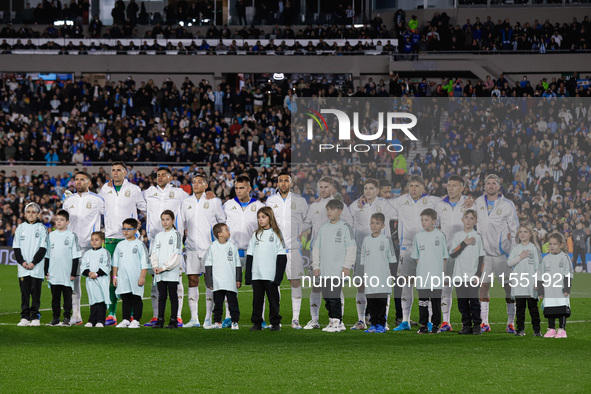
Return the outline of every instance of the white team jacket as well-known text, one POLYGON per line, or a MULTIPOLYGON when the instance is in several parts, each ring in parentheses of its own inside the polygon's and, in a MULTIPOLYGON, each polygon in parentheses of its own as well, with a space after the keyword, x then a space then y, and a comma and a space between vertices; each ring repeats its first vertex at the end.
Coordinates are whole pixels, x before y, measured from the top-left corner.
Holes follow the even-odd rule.
POLYGON ((218 198, 207 200, 204 193, 198 201, 195 195, 189 196, 181 203, 178 224, 178 230, 182 236, 187 228, 187 237, 185 242, 185 246, 188 251, 197 251, 200 258, 202 258, 213 241, 213 236, 212 229, 215 224, 226 222, 226 215, 222 208, 221 200, 218 198))
POLYGON ((257 217, 257 211, 266 205, 255 199, 251 199, 248 205, 243 209, 240 204, 238 199, 236 198, 224 202, 223 209, 226 215, 226 223, 230 229, 232 242, 236 245, 239 250, 247 250, 250 239, 252 235, 258 226, 257 217))
MULTIPOLYGON (((437 213, 441 231, 443 232, 446 237, 448 251, 450 248, 454 234, 464 229, 462 220, 463 214, 468 209, 463 206, 468 196, 461 195, 459 200, 455 208, 450 205, 449 200, 447 196, 442 199, 434 206, 437 213)), ((475 204, 469 209, 476 210, 475 204)))
POLYGON ((81 194, 77 193, 73 194, 64 201, 63 205, 63 209, 67 211, 70 216, 68 228, 77 235, 81 249, 86 250, 91 248, 90 241, 92 232, 101 230, 101 217, 105 212, 105 203, 103 197, 91 192, 85 192, 81 194))
POLYGON ((175 216, 175 224, 178 229, 178 218, 182 201, 189 196, 185 191, 180 188, 174 187, 169 182, 163 189, 158 186, 152 186, 142 192, 147 205, 146 224, 147 235, 150 242, 154 240, 156 234, 164 230, 163 229, 160 216, 164 210, 171 210, 175 216))
POLYGON ((289 192, 286 199, 284 200, 279 193, 271 196, 267 199, 266 204, 269 207, 273 209, 278 225, 282 233, 286 247, 288 250, 292 248, 292 237, 296 237, 294 244, 295 247, 297 244, 297 236, 300 234, 303 227, 303 223, 308 210, 308 204, 304 198, 296 194, 289 192))
POLYGON ((434 209, 436 204, 440 201, 440 198, 424 194, 415 202, 408 193, 389 201, 393 207, 395 212, 393 219, 398 220, 398 234, 401 248, 410 248, 413 244, 414 239, 417 233, 423 229, 421 223, 420 215, 422 211, 428 208, 434 209))
POLYGON ((98 194, 104 199, 105 205, 105 238, 125 239, 121 230, 123 221, 128 218, 138 219, 138 210, 146 212, 146 204, 142 192, 138 186, 131 183, 125 179, 118 193, 113 186, 109 186, 109 183, 105 183, 98 194))
POLYGON ((492 212, 488 214, 486 194, 476 199, 475 205, 478 215, 477 231, 482 235, 485 252, 489 256, 500 256, 505 254, 509 254, 512 247, 515 243, 514 239, 518 231, 519 223, 514 203, 500 194, 495 203, 492 212), (511 235, 511 239, 506 239, 509 232, 511 235))

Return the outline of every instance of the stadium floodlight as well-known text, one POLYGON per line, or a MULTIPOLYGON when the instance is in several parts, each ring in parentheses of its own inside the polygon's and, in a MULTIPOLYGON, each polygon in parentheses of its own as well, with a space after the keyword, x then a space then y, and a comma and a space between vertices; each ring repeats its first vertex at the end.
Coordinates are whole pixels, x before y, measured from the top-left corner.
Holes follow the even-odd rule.
POLYGON ((284 80, 285 78, 285 77, 284 73, 274 73, 273 75, 273 79, 278 81, 280 80, 284 80))
POLYGON ((178 25, 179 23, 179 26, 184 27, 184 21, 179 21, 178 25))

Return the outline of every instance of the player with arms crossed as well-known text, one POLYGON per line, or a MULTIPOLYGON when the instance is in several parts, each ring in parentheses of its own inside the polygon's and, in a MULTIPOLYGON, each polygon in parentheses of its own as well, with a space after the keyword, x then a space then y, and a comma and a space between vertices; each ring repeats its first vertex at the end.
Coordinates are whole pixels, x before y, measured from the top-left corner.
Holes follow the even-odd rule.
POLYGON ((514 301, 511 297, 511 288, 508 284, 510 269, 507 263, 507 258, 513 245, 512 236, 517 233, 519 223, 514 203, 500 194, 500 178, 495 174, 489 174, 485 179, 485 194, 476 199, 475 205, 478 216, 478 230, 482 237, 486 254, 484 260, 483 279, 480 291, 480 295, 482 322, 481 326, 483 332, 490 331, 489 319, 490 290, 493 273, 500 281, 504 278, 502 285, 505 290, 508 320, 506 328, 507 333, 515 333, 514 323, 516 310, 514 301))
MULTIPOLYGON (((92 233, 101 229, 101 216, 105 211, 105 203, 102 197, 89 191, 91 183, 91 178, 88 172, 80 171, 75 174, 74 181, 74 185, 76 192, 68 197, 63 203, 63 209, 69 213, 69 223, 68 228, 77 236, 82 256, 87 251, 91 249, 91 237, 92 233)), ((72 318, 70 322, 71 325, 82 325, 82 319, 80 309, 81 294, 80 279, 80 268, 78 268, 77 274, 74 280, 72 299, 72 318)))
MULTIPOLYGON (((328 177, 322 177, 318 182, 317 188, 319 197, 309 206, 301 233, 311 230, 310 239, 310 245, 314 245, 314 241, 322 225, 329 221, 327 214, 326 206, 328 202, 334 199, 334 182, 332 178, 328 177)), ((319 318, 319 313, 322 296, 321 297, 322 287, 313 287, 310 296, 310 302, 311 320, 303 329, 320 329, 319 318)), ((340 216, 345 222, 352 226, 353 224, 353 219, 350 213, 349 208, 345 205, 340 216)), ((341 293, 341 305, 344 310, 344 298, 341 293)))
MULTIPOLYGON (((181 205, 178 223, 178 229, 182 236, 187 229, 185 242, 186 252, 186 272, 189 282, 189 305, 191 313, 191 319, 184 327, 200 327, 198 315, 199 286, 199 275, 205 273, 204 257, 212 241, 212 226, 226 221, 226 216, 222 208, 220 198, 206 199, 206 192, 208 181, 205 175, 198 174, 193 177, 192 185, 193 189, 193 195, 184 200, 181 205)), ((211 315, 213 307, 213 292, 209 287, 206 291, 206 313, 204 327, 208 329, 211 325, 211 315)))
POLYGON ((277 223, 283 235, 287 251, 287 262, 286 273, 291 286, 292 312, 293 313, 291 326, 295 329, 302 329, 299 319, 302 298, 301 279, 304 273, 303 261, 301 251, 301 246, 297 239, 293 239, 292 234, 298 235, 301 231, 308 208, 306 200, 302 197, 290 191, 293 185, 291 175, 287 172, 281 172, 278 177, 278 193, 271 196, 267 199, 266 205, 273 209, 277 223))
MULTIPOLYGON (((451 250, 453 237, 457 233, 464 229, 464 225, 462 219, 466 210, 470 208, 473 204, 472 199, 462 194, 465 185, 465 181, 461 176, 455 175, 451 175, 447 182, 447 187, 448 195, 439 201, 435 206, 435 210, 438 215, 440 229, 446 237, 448 250, 451 250)), ((450 323, 450 315, 452 303, 452 283, 446 282, 443 287, 441 303, 443 322, 439 331, 452 331, 452 327, 450 323)), ((454 272, 454 258, 450 257, 447 261, 445 275, 447 277, 452 277, 454 272)))

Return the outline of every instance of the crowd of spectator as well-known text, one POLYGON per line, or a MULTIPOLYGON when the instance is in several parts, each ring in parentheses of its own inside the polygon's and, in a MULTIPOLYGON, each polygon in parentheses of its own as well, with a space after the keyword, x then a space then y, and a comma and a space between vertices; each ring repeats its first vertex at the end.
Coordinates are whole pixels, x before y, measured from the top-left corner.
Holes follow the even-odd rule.
MULTIPOLYGON (((197 171, 193 162, 208 167, 212 177, 211 189, 223 199, 232 197, 233 178, 245 172, 253 179, 254 197, 263 200, 274 192, 276 173, 291 163, 306 163, 307 141, 291 136, 291 110, 297 112, 295 97, 397 97, 402 109, 412 106, 411 97, 438 97, 440 85, 454 86, 458 80, 435 82, 405 80, 395 76, 389 82, 368 80, 364 85, 354 86, 349 78, 340 87, 323 80, 287 79, 257 86, 249 79, 237 90, 224 81, 214 87, 204 80, 196 84, 187 78, 179 87, 169 79, 158 88, 152 80, 137 83, 132 79, 100 85, 83 77, 70 81, 56 81, 48 87, 29 78, 25 80, 0 79, 0 160, 9 164, 43 162, 48 165, 69 164, 81 166, 103 162, 108 171, 108 162, 123 160, 135 168, 129 177, 144 188, 153 182, 154 163, 172 163, 185 169, 175 171, 175 183, 188 189, 191 174, 197 171)), ((516 203, 520 216, 536 223, 540 237, 554 230, 571 233, 578 220, 588 226, 591 221, 591 197, 589 193, 591 178, 591 141, 588 126, 591 116, 591 107, 586 100, 562 100, 553 97, 564 91, 573 97, 590 96, 590 89, 579 86, 580 77, 539 82, 531 95, 521 86, 505 90, 509 84, 501 74, 482 95, 493 99, 476 101, 439 101, 432 107, 411 107, 421 121, 415 130, 424 147, 430 147, 425 155, 416 155, 409 141, 402 141, 407 156, 383 152, 379 155, 355 154, 345 164, 328 154, 324 157, 332 166, 295 165, 296 190, 312 202, 316 192, 313 180, 321 173, 336 177, 344 202, 354 201, 363 191, 362 184, 366 177, 386 178, 392 173, 394 195, 403 193, 408 175, 420 174, 427 178, 429 193, 445 196, 445 178, 458 173, 468 181, 466 192, 476 196, 482 193, 484 175, 493 171, 501 176, 504 193, 516 203)), ((3 208, 2 224, 4 234, 11 234, 22 215, 22 204, 35 199, 49 214, 58 208, 62 191, 72 188, 72 173, 53 177, 46 173, 17 174, 6 168, 0 175, 0 202, 3 208)), ((108 180, 108 172, 102 170, 93 175, 94 190, 108 180)), ((455 96, 453 89, 442 96, 455 96)), ((474 96, 462 90, 461 97, 474 96)))
MULTIPOLYGON (((303 53, 330 50, 345 52, 358 52, 385 46, 384 53, 391 53, 394 49, 387 39, 398 39, 397 51, 402 54, 409 54, 433 51, 524 51, 540 53, 552 53, 560 50, 573 51, 588 51, 591 38, 591 19, 587 15, 580 21, 576 16, 569 22, 552 22, 535 19, 531 22, 511 22, 509 18, 494 22, 490 16, 483 20, 477 18, 453 22, 446 12, 435 12, 431 20, 419 21, 414 14, 409 19, 401 9, 395 14, 393 24, 388 27, 379 15, 359 27, 343 22, 348 18, 335 20, 333 24, 320 25, 297 28, 283 20, 277 21, 271 30, 264 29, 257 19, 253 24, 233 28, 227 25, 206 24, 203 28, 194 29, 174 18, 174 23, 155 22, 155 26, 141 34, 136 26, 138 18, 128 10, 136 2, 130 2, 124 10, 119 9, 112 25, 105 27, 96 15, 85 30, 79 19, 73 25, 49 26, 40 33, 29 27, 13 28, 7 25, 0 30, 2 38, 15 38, 23 40, 13 45, 2 43, 1 51, 9 54, 11 49, 69 49, 84 52, 100 50, 116 50, 125 51, 153 47, 157 50, 177 50, 183 53, 192 53, 203 50, 207 46, 207 51, 216 52, 211 46, 193 42, 190 46, 169 42, 166 47, 139 41, 129 46, 110 47, 100 39, 91 45, 76 44, 71 41, 66 45, 54 43, 49 47, 36 48, 31 42, 24 43, 26 39, 37 38, 66 39, 72 38, 119 39, 127 38, 151 40, 160 37, 170 40, 183 39, 275 39, 278 43, 270 43, 265 50, 283 51, 296 50, 303 53), (306 40, 316 40, 322 39, 360 39, 369 41, 356 46, 346 43, 339 46, 331 46, 322 41, 308 45, 306 40), (295 39, 299 41, 293 48, 279 41, 295 39)), ((222 45, 220 49, 224 54, 244 49, 250 52, 262 52, 256 45, 245 48, 222 45)), ((182 1, 177 3, 177 8, 183 8, 182 1)))

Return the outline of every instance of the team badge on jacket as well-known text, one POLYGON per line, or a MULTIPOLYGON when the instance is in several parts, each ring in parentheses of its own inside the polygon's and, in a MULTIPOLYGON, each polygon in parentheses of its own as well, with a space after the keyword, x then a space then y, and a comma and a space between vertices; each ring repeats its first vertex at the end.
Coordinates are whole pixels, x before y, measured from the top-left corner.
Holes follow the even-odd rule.
POLYGON ((129 190, 128 189, 125 193, 125 197, 130 197, 131 195, 131 191, 129 190))
POLYGON ((89 200, 86 204, 86 208, 89 209, 93 208, 92 207, 92 204, 89 200))

